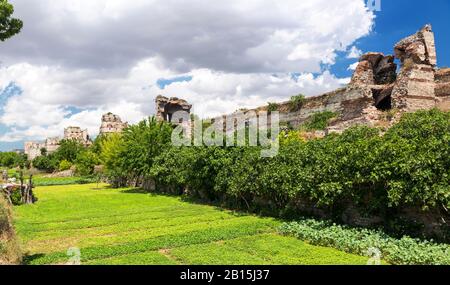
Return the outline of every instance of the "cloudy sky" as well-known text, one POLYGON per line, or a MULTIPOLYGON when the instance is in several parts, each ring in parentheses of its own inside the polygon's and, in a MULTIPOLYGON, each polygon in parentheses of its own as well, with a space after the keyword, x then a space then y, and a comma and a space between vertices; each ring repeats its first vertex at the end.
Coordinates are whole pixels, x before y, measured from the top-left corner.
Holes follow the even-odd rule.
POLYGON ((159 94, 184 98, 193 104, 195 113, 205 117, 231 112, 244 107, 255 107, 269 102, 287 100, 290 96, 300 93, 312 96, 337 88, 348 82, 351 70, 361 53, 373 49, 390 53, 395 41, 413 32, 429 21, 418 19, 416 24, 382 33, 389 22, 377 23, 392 7, 382 7, 382 11, 370 11, 363 0, 245 0, 214 1, 208 0, 94 0, 9 0, 15 7, 15 15, 24 21, 24 28, 20 34, 0 45, 0 150, 21 148, 24 140, 40 140, 46 137, 62 135, 64 127, 71 125, 87 128, 92 136, 97 135, 102 113, 110 111, 119 115, 126 121, 134 123, 154 113, 154 99, 159 94), (367 42, 382 36, 398 38, 373 46, 367 42))

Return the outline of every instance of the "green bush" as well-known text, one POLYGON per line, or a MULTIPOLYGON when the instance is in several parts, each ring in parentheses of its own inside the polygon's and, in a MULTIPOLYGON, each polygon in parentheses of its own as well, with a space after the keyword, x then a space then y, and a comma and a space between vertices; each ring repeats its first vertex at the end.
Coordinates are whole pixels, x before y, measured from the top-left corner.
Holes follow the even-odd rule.
POLYGON ((94 172, 95 166, 99 164, 101 162, 100 161, 98 157, 94 152, 88 150, 80 153, 78 155, 75 161, 77 175, 82 176, 88 176, 93 174, 94 172))
POLYGON ((18 206, 23 204, 22 201, 22 196, 20 190, 16 190, 11 193, 10 198, 13 205, 18 206))
POLYGON ((328 127, 329 121, 334 118, 338 115, 336 113, 328 111, 324 111, 324 112, 315 113, 308 121, 305 125, 306 130, 310 131, 319 130, 324 130, 328 127))
POLYGON ((270 114, 270 112, 274 112, 278 110, 279 106, 279 104, 275 103, 270 103, 269 101, 268 105, 267 110, 270 114))
POLYGON ((70 162, 66 160, 62 160, 59 164, 59 171, 64 171, 68 170, 72 167, 72 163, 70 163, 70 162))
POLYGON ((290 110, 291 112, 295 112, 299 110, 304 104, 306 100, 306 97, 302 94, 298 94, 300 95, 292 96, 289 103, 290 105, 290 110))
POLYGON ((403 265, 450 265, 450 245, 444 244, 438 244, 431 241, 424 241, 411 238, 406 236, 400 239, 395 239, 380 231, 357 228, 352 228, 335 224, 330 222, 307 219, 296 222, 284 223, 279 229, 280 234, 294 236, 315 245, 330 247, 350 253, 361 255, 367 255, 372 248, 380 251, 382 259, 392 264, 403 265))

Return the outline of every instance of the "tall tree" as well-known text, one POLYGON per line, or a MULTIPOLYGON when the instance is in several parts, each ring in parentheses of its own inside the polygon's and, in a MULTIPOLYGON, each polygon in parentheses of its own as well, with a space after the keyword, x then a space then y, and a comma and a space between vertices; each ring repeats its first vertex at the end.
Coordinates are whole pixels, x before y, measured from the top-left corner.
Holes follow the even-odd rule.
POLYGON ((9 38, 20 32, 21 28, 22 30, 23 23, 20 19, 12 18, 12 14, 14 13, 14 9, 13 5, 8 2, 8 0, 0 0, 0 41, 4 41, 9 38))

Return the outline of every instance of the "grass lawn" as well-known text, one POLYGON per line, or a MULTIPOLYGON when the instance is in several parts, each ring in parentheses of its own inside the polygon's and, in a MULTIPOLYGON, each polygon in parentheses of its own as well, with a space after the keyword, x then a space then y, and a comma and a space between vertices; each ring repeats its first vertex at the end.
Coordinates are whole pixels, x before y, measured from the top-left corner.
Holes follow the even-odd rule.
POLYGON ((67 250, 73 246, 81 249, 81 260, 83 264, 231 264, 239 265, 259 264, 367 264, 367 258, 349 254, 333 249, 309 245, 295 238, 279 236, 275 231, 281 222, 274 219, 241 214, 209 206, 184 202, 180 198, 148 194, 132 189, 111 189, 102 183, 101 189, 96 189, 96 184, 37 187, 35 192, 39 200, 35 205, 31 205, 15 207, 15 225, 24 250, 28 254, 26 264, 64 264, 68 261, 67 250))

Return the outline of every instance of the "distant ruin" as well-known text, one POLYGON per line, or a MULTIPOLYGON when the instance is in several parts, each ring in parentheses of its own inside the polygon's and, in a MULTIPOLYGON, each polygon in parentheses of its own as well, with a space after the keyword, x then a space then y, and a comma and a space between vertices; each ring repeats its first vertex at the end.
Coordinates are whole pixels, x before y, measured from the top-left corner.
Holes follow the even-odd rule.
POLYGON ((120 117, 110 112, 108 113, 103 115, 102 117, 101 124, 99 132, 100 135, 115 133, 119 133, 123 131, 124 129, 128 127, 128 123, 127 122, 123 123, 120 117))
MULTIPOLYGON (((59 147, 62 139, 58 137, 54 137, 52 138, 48 138, 43 142, 25 142, 24 147, 24 151, 30 161, 39 156, 41 156, 43 151, 49 154, 55 152, 59 147)), ((100 130, 99 135, 114 133, 119 133, 123 131, 128 126, 127 122, 123 123, 118 115, 109 112, 109 113, 102 115, 100 130)), ((74 140, 80 143, 86 147, 91 146, 93 142, 88 133, 88 129, 82 130, 80 127, 72 126, 64 129, 64 135, 63 139, 68 140, 74 140)))
POLYGON ((87 129, 83 130, 79 127, 69 127, 64 129, 64 139, 69 140, 74 140, 80 143, 86 147, 92 145, 92 141, 89 136, 88 134, 88 130, 87 129))
MULTIPOLYGON (((25 142, 24 147, 25 153, 30 161, 39 156, 44 152, 48 154, 55 152, 59 147, 62 139, 58 137, 54 137, 52 138, 48 138, 43 142, 25 142)), ((92 145, 92 141, 89 136, 87 130, 83 130, 79 127, 69 127, 64 129, 64 139, 69 140, 75 140, 87 147, 88 146, 92 145)))

